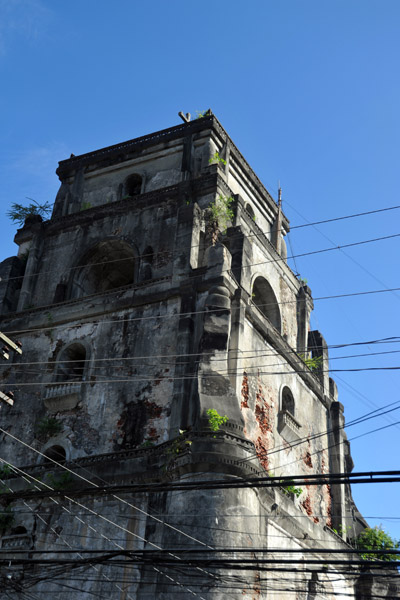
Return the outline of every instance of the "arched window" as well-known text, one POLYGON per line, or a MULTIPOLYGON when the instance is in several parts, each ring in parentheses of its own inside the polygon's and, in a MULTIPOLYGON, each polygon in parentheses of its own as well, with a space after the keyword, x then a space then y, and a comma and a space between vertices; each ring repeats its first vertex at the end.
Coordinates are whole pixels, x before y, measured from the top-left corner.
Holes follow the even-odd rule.
POLYGON ((23 526, 18 526, 16 527, 11 529, 11 534, 16 535, 26 535, 27 533, 27 529, 23 526))
POLYGON ((289 388, 285 386, 282 391, 282 411, 284 411, 288 412, 292 415, 294 416, 295 414, 295 405, 293 396, 289 388))
POLYGON ((255 220, 255 213, 252 207, 248 202, 245 206, 245 208, 246 212, 250 215, 253 220, 255 220))
POLYGON ((134 252, 131 246, 122 240, 109 240, 100 242, 90 251, 85 256, 81 262, 81 268, 76 271, 71 284, 71 290, 70 297, 77 298, 97 293, 105 292, 114 289, 131 284, 134 280, 135 261, 134 252))
POLYGON ((43 462, 51 462, 52 459, 53 460, 57 462, 61 462, 66 460, 66 452, 64 448, 59 445, 55 445, 50 447, 45 450, 44 455, 43 462), (46 460, 46 459, 50 459, 50 460, 46 460))
POLYGON ((142 182, 142 177, 137 174, 133 174, 129 176, 125 182, 125 195, 130 197, 141 194, 142 182))
POLYGON ((140 274, 140 280, 143 281, 148 280, 152 278, 152 266, 154 258, 154 252, 152 246, 147 246, 144 251, 141 257, 140 274))
POLYGON ((281 318, 279 308, 276 297, 270 285, 266 279, 260 276, 254 280, 252 292, 252 301, 259 309, 263 314, 280 333, 281 330, 281 318))
POLYGON ((86 348, 81 343, 75 342, 65 347, 60 354, 57 365, 57 375, 56 380, 64 382, 67 381, 82 381, 85 369, 86 353, 86 348))

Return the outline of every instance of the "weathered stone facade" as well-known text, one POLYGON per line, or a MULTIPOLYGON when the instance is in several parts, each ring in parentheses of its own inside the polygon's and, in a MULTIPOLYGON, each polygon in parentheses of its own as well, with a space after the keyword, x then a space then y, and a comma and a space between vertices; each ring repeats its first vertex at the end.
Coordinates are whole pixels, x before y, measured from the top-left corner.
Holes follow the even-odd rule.
POLYGON ((137 139, 60 162, 57 172, 61 182, 50 221, 32 218, 16 233, 19 255, 0 264, 1 330, 22 341, 24 353, 3 369, 2 390, 15 389, 15 406, 1 405, 1 459, 22 470, 4 474, 3 513, 9 507, 15 520, 2 521, 2 547, 10 561, 0 598, 29 591, 37 597, 70 598, 169 599, 180 593, 181 597, 261 599, 283 597, 296 599, 398 597, 388 583, 355 569, 351 575, 333 562, 338 555, 322 553, 323 549, 352 549, 348 543, 365 525, 352 500, 349 486, 305 485, 297 494, 285 487, 221 489, 139 491, 121 487, 140 484, 200 481, 235 477, 238 481, 261 475, 288 476, 350 472, 352 463, 335 384, 329 377, 327 345, 319 332, 308 330, 313 303, 310 289, 287 267, 284 237, 290 228, 286 218, 213 115, 137 139), (31 551, 173 549, 168 556, 185 549, 210 551, 216 548, 255 549, 243 558, 294 558, 292 554, 275 551, 295 549, 299 565, 287 565, 284 571, 244 570, 188 565, 190 554, 180 554, 182 567, 154 563, 88 564, 88 554, 35 554, 31 551), (18 556, 32 559, 58 557, 74 560, 73 566, 18 565, 18 556), (229 419, 217 432, 211 432, 207 412, 211 408, 229 419), (326 561, 327 566, 297 571, 309 557, 326 561), (66 474, 52 460, 66 465, 74 474, 66 474))

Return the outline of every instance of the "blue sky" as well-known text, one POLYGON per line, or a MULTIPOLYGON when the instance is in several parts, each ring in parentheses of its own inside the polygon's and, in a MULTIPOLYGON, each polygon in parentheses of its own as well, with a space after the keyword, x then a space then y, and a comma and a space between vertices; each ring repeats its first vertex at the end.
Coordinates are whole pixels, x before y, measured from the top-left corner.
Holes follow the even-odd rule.
MULTIPOLYGON (((399 1, 343 0, 328 1, 298 0, 207 3, 175 0, 146 2, 92 0, 60 2, 37 0, 0 0, 0 189, 1 259, 17 252, 12 240, 16 229, 4 215, 12 202, 24 202, 26 195, 41 202, 53 200, 59 186, 55 171, 59 160, 177 124, 179 109, 193 114, 210 107, 274 197, 281 181, 284 209, 292 225, 398 205, 400 102, 400 87, 398 73, 400 42, 399 30, 400 6, 399 1)), ((399 237, 356 247, 297 259, 292 267, 307 279, 315 297, 399 287, 398 262, 399 237)), ((315 302, 312 327, 320 330, 331 345, 399 336, 400 292, 315 302)), ((326 225, 293 230, 289 237, 295 254, 399 233, 399 209, 326 225)), ((399 370, 334 374, 347 421, 399 399, 399 370)), ((356 471, 399 469, 398 441, 400 429, 400 424, 353 441, 352 450, 356 471)), ((385 519, 398 516, 399 486, 392 484, 353 487, 358 506, 372 524, 380 523, 396 537, 400 537, 400 522, 385 519)), ((332 369, 395 367, 400 364, 397 354, 331 360, 332 369)), ((364 346, 331 351, 331 358, 353 354, 400 350, 397 344, 364 346)), ((400 419, 400 409, 385 417, 348 429, 349 438, 400 419)))

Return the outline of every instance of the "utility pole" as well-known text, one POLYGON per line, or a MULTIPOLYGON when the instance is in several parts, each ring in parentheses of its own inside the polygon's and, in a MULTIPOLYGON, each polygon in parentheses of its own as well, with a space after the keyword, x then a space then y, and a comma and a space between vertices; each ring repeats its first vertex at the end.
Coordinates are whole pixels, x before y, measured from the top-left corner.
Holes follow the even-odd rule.
MULTIPOLYGON (((21 342, 14 343, 11 339, 0 331, 0 339, 4 344, 0 351, 1 356, 4 360, 8 360, 10 356, 11 351, 14 351, 22 355, 21 342)), ((14 394, 10 391, 6 393, 0 390, 0 399, 12 406, 14 403, 14 394)))

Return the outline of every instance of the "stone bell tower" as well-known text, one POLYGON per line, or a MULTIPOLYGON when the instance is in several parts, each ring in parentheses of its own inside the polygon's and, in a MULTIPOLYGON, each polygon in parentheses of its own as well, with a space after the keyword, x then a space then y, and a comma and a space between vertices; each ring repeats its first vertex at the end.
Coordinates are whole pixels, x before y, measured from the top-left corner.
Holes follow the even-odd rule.
POLYGON ((18 597, 48 593, 58 600, 64 599, 66 582, 71 600, 98 597, 138 600, 175 598, 176 593, 211 600, 229 597, 244 600, 284 597, 337 599, 342 593, 364 598, 389 589, 379 579, 355 569, 351 576, 343 575, 323 551, 345 549, 366 523, 355 507, 348 485, 257 487, 246 482, 252 477, 286 477, 349 472, 352 463, 336 386, 329 376, 327 344, 320 332, 308 330, 313 301, 310 288, 294 275, 287 263, 285 237, 290 228, 279 197, 276 203, 210 110, 205 117, 145 136, 61 161, 57 173, 61 183, 51 219, 29 218, 15 236, 19 255, 0 264, 1 331, 17 333, 25 352, 3 371, 3 385, 15 391, 14 406, 1 405, 1 460, 8 465, 3 474, 2 506, 10 518, 1 520, 2 547, 9 564, 4 586, 18 597), (304 564, 300 576, 293 565, 280 571, 266 571, 260 562, 244 570, 215 551, 231 548, 241 560, 265 560, 293 552, 304 564), (56 572, 28 557, 47 559, 51 550, 61 561, 56 572), (333 565, 328 569, 306 567, 310 550, 315 558, 333 565), (227 488, 209 482, 234 479, 247 485, 227 488), (194 550, 202 550, 209 563, 198 563, 194 550), (119 562, 107 554, 118 550, 125 553, 119 562), (93 551, 103 559, 82 559, 93 551), (192 484, 190 489, 176 490, 176 484, 192 484), (212 563, 221 555, 228 563, 212 563))

